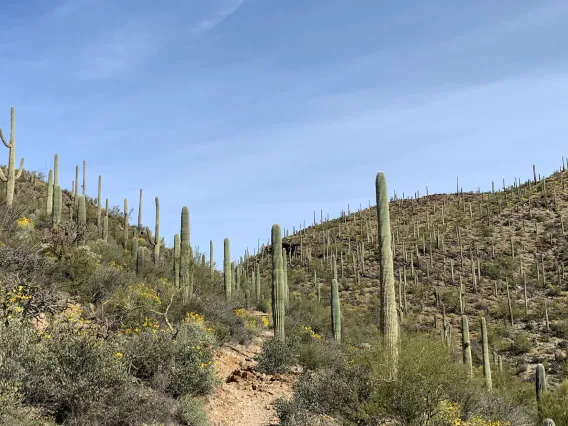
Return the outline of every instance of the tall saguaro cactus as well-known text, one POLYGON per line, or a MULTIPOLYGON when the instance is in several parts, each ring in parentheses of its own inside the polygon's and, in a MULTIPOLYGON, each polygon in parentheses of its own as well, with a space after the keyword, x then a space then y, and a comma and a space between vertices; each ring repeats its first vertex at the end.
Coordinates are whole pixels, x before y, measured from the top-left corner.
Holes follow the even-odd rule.
POLYGON ((191 288, 190 271, 191 258, 190 243, 190 225, 189 208, 185 205, 182 209, 181 218, 181 231, 180 254, 180 287, 185 288, 184 292, 188 297, 192 297, 193 289, 191 288))
POLYGON ((19 169, 15 171, 16 151, 15 122, 15 109, 12 105, 11 110, 11 130, 9 144, 5 139, 1 129, 0 130, 0 138, 5 147, 9 149, 8 165, 5 171, 0 168, 0 179, 6 183, 6 204, 9 208, 12 206, 13 202, 15 187, 15 181, 20 178, 24 168, 24 158, 21 159, 19 169))
POLYGON ((486 386, 488 391, 492 391, 492 380, 489 353, 488 339, 487 332, 486 321, 483 316, 480 321, 481 323, 482 348, 483 368, 483 372, 485 379, 486 386))
POLYGON ((59 186, 59 158, 57 152, 54 156, 54 167, 53 171, 54 177, 54 187, 57 186, 59 186))
POLYGON ((331 316, 333 337, 336 342, 341 342, 341 307, 338 288, 338 283, 336 278, 332 279, 331 294, 331 316))
POLYGON ((536 396, 539 412, 541 415, 541 408, 540 404, 543 393, 546 391, 546 376, 545 369, 544 365, 539 363, 536 367, 535 374, 535 380, 536 396))
POLYGON ((86 169, 86 160, 84 160, 83 163, 83 176, 82 193, 85 197, 86 195, 86 179, 87 181, 86 174, 87 174, 86 169))
POLYGON ((285 284, 283 275, 282 234, 280 226, 276 224, 272 226, 271 238, 272 250, 272 309, 274 329, 274 335, 276 339, 285 340, 285 330, 284 326, 285 322, 285 284))
POLYGON ((62 206, 62 193, 61 188, 58 184, 54 189, 53 212, 53 224, 55 225, 59 224, 61 220, 62 206))
POLYGON ((226 298, 229 300, 231 298, 232 288, 231 272, 232 268, 231 264, 230 247, 230 243, 228 238, 224 238, 224 265, 223 269, 224 275, 224 286, 226 298))
POLYGON ((393 258, 393 254, 391 244, 391 235, 388 191, 386 179, 383 173, 379 172, 376 177, 376 198, 377 206, 379 254, 380 272, 380 329, 382 333, 386 354, 392 376, 396 376, 398 370, 399 344, 399 333, 396 303, 393 258))
POLYGON ((48 175, 47 196, 46 212, 47 216, 51 216, 53 211, 53 193, 54 187, 53 176, 53 172, 50 168, 48 175))
POLYGON ((463 362, 465 366, 468 377, 472 377, 473 373, 471 346, 469 331, 469 325, 467 317, 463 314, 461 319, 462 337, 462 350, 463 362))
MULTIPOLYGON (((146 229, 147 240, 153 248, 154 252, 154 262, 156 265, 159 263, 160 249, 161 244, 160 237, 160 211, 159 198, 155 196, 155 205, 156 209, 155 218, 155 229, 154 236, 152 236, 152 233, 148 227, 146 229)), ((139 221, 141 222, 141 217, 139 217, 139 221)))

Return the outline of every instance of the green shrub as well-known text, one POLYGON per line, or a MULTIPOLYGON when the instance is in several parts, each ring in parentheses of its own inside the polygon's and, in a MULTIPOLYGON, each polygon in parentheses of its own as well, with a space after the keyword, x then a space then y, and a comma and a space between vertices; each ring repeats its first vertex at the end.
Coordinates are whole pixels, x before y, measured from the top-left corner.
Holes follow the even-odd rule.
POLYGON ((140 379, 148 382, 154 389, 165 392, 174 397, 182 395, 202 395, 212 391, 214 380, 211 345, 214 341, 204 328, 196 324, 180 324, 176 339, 172 340, 171 334, 165 331, 159 331, 147 329, 124 339, 124 358, 131 368, 131 374, 140 379))
POLYGON ((296 361, 292 347, 290 343, 281 341, 275 338, 264 341, 261 352, 257 355, 258 369, 260 372, 269 374, 280 373, 287 371, 289 367, 295 364, 296 361))
POLYGON ((128 374, 125 366, 115 355, 115 350, 103 341, 87 334, 81 334, 63 326, 52 327, 42 338, 27 324, 19 324, 16 332, 10 331, 10 326, 2 330, 3 341, 1 351, 10 355, 9 373, 4 374, 2 382, 17 390, 24 402, 38 409, 52 413, 56 422, 72 425, 93 424, 120 425, 138 425, 143 419, 156 418, 166 422, 169 418, 168 411, 163 409, 165 402, 160 396, 136 384, 128 374))
POLYGON ((556 426, 568 426, 568 412, 566 408, 568 405, 568 380, 564 380, 558 388, 553 391, 549 391, 544 394, 541 400, 542 417, 554 419, 556 426))
POLYGON ((207 416, 202 404, 199 400, 186 395, 180 398, 177 413, 177 418, 183 425, 192 426, 208 426, 209 424, 207 416))
POLYGON ((513 341, 510 346, 509 350, 512 354, 516 356, 524 354, 529 352, 532 348, 532 344, 526 332, 520 332, 513 337, 513 341))

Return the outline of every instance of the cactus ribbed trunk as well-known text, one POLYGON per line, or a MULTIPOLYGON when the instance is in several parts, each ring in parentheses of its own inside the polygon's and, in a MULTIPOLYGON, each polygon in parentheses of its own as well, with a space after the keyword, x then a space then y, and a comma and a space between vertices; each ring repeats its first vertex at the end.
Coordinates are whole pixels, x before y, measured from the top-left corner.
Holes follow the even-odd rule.
POLYGON ((228 238, 224 238, 224 265, 223 269, 224 275, 224 288, 227 301, 231 299, 232 289, 231 259, 230 254, 230 243, 228 238))
POLYGON ((59 159, 58 154, 55 154, 54 157, 54 167, 53 171, 54 175, 54 187, 57 186, 59 186, 59 159))
POLYGON ((84 160, 83 163, 83 178, 82 191, 82 195, 84 195, 86 197, 86 160, 84 160))
POLYGON ((274 334, 275 338, 284 341, 285 337, 285 287, 283 265, 282 234, 280 226, 275 223, 272 227, 271 237, 272 251, 272 310, 274 329, 274 334))
POLYGON ((47 197, 46 212, 47 216, 51 216, 53 212, 53 192, 54 188, 53 177, 53 171, 49 170, 48 176, 47 193, 47 197))
POLYGON ((55 186, 54 190, 53 211, 53 222, 55 225, 59 224, 61 220, 62 206, 62 194, 61 187, 59 186, 55 186))
POLYGON ((487 332, 486 321, 483 316, 480 321, 481 323, 482 348, 483 366, 483 372, 485 379, 486 387, 488 391, 492 391, 492 382, 491 369, 489 355, 488 339, 487 332))
POLYGON ((379 259, 380 265, 380 329, 382 333, 386 354, 387 361, 389 365, 391 376, 396 376, 398 371, 399 341, 399 329, 396 306, 396 297, 393 260, 393 254, 391 244, 391 235, 388 192, 386 179, 383 173, 379 172, 376 177, 376 192, 378 227, 379 259))
POLYGON ((9 149, 8 164, 5 172, 0 167, 0 179, 6 183, 6 204, 8 208, 12 207, 15 189, 15 181, 22 175, 24 163, 24 158, 21 158, 19 170, 15 170, 16 149, 15 132, 15 108, 11 106, 11 130, 9 144, 5 139, 1 129, 0 130, 0 139, 5 147, 9 149))
POLYGON ((539 414, 541 414, 541 409, 540 404, 543 393, 546 391, 546 376, 545 369, 544 365, 539 363, 536 367, 535 374, 535 379, 536 397, 539 410, 539 414))
POLYGON ((471 378, 473 374, 472 358, 470 337, 469 332, 469 326, 467 317, 463 314, 461 319, 462 337, 462 350, 463 362, 466 368, 467 375, 471 378))
POLYGON ((333 279, 331 289, 331 313, 332 329, 334 341, 339 342, 341 341, 341 307, 339 295, 338 284, 337 279, 333 279))

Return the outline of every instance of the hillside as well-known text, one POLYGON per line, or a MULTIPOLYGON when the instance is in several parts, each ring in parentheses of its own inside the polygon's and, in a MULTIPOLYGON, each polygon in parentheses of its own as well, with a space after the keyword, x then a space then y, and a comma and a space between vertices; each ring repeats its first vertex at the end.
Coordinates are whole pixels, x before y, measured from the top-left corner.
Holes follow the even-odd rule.
MULTIPOLYGON (((273 247, 264 245, 254 257, 245 252, 240 261, 224 260, 221 273, 209 257, 190 247, 188 209, 181 209, 182 224, 173 250, 160 244, 159 219, 152 232, 140 219, 133 225, 131 209, 110 208, 100 195, 95 199, 57 186, 57 158, 48 178, 26 171, 15 181, 13 200, 5 183, 0 183, 0 263, 2 332, 0 338, 0 424, 139 425, 233 425, 280 420, 281 425, 328 424, 436 424, 491 425, 531 424, 535 415, 534 384, 527 387, 511 381, 514 375, 526 383, 535 381, 535 364, 543 364, 552 389, 565 380, 568 328, 565 266, 567 254, 563 219, 568 209, 567 171, 486 193, 438 194, 390 201, 398 316, 404 334, 402 363, 420 366, 411 380, 426 378, 408 405, 423 401, 432 382, 444 391, 410 421, 392 419, 403 409, 386 400, 384 412, 358 400, 369 397, 373 362, 380 362, 381 347, 377 340, 379 270, 376 210, 374 206, 298 230, 281 240, 286 258, 284 273, 289 292, 285 310, 287 342, 271 339, 273 247), (451 387, 462 379, 460 318, 469 316, 474 367, 481 370, 480 317, 486 318, 489 331, 488 342, 495 359, 496 383, 493 394, 483 391, 483 385, 471 387, 474 394, 461 394, 451 387), (341 346, 334 342, 330 317, 330 291, 335 262, 342 313, 341 346), (338 374, 344 390, 328 395, 327 379, 336 384, 338 374), (298 402, 307 395, 318 402, 308 410, 298 402), (420 336, 441 335, 444 345, 420 336), (415 423, 430 409, 432 418, 415 423), (255 407, 263 404, 262 415, 256 416, 255 407), (417 349, 427 355, 417 358, 412 355, 417 349), (350 401, 354 389, 362 394, 350 401), (349 382, 360 375, 361 383, 349 382)), ((401 381, 400 395, 410 396, 407 381, 401 381)), ((480 383, 481 371, 464 383, 480 383)))
MULTIPOLYGON (((567 355, 568 321, 565 316, 568 299, 565 265, 568 260, 568 240, 563 223, 568 213, 568 173, 564 169, 547 177, 535 177, 525 182, 490 192, 462 192, 455 194, 440 194, 391 200, 390 209, 399 312, 407 329, 441 333, 443 327, 442 314, 445 309, 449 335, 457 352, 460 347, 460 313, 470 316, 474 358, 480 363, 479 321, 473 319, 483 315, 488 319, 490 348, 524 380, 534 380, 534 364, 545 364, 552 384, 556 384, 565 376, 567 355), (460 307, 460 282, 463 296, 463 308, 460 307), (510 310, 507 292, 511 301, 510 310)), ((306 297, 317 297, 313 271, 321 288, 322 304, 329 305, 329 290, 332 277, 332 255, 336 256, 342 303, 355 312, 375 312, 378 308, 378 265, 376 208, 372 206, 304 229, 284 239, 289 255, 290 290, 306 297)))

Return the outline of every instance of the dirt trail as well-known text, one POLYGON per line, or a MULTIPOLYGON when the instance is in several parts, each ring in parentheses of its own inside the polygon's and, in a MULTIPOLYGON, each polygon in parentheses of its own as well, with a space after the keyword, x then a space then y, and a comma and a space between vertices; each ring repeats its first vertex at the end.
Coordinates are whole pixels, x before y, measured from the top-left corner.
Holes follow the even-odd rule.
POLYGON ((297 380, 297 373, 266 375, 257 372, 254 357, 260 351, 263 341, 273 336, 271 331, 266 331, 247 345, 225 345, 215 352, 215 370, 217 378, 221 381, 214 393, 203 399, 209 418, 211 426, 260 426, 279 425, 274 406, 274 401, 282 396, 291 396, 293 383, 297 380))

